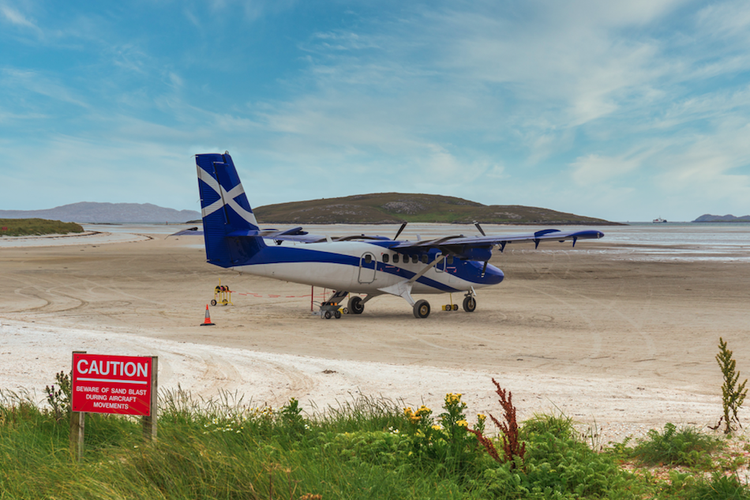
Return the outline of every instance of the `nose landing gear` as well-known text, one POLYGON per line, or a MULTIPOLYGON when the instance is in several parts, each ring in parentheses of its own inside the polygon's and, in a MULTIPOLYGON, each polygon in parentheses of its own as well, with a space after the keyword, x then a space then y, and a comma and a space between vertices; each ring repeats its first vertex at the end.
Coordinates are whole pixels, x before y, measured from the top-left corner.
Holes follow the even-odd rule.
POLYGON ((462 304, 464 311, 471 313, 475 311, 477 305, 475 297, 471 293, 467 293, 464 299, 462 304))

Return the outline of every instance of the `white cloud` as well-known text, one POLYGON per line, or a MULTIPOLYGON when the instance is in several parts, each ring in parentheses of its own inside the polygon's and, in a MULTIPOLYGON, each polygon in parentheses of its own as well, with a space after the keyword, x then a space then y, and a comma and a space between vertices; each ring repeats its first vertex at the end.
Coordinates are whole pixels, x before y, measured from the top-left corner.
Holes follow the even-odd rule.
POLYGON ((84 101, 82 97, 78 96, 75 91, 42 73, 35 71, 5 67, 0 72, 0 85, 7 90, 10 89, 17 93, 25 93, 29 91, 60 101, 76 105, 87 109, 90 105, 84 101))
POLYGON ((572 170, 571 174, 574 181, 581 186, 599 186, 608 182, 616 178, 624 176, 638 168, 642 162, 637 158, 607 157, 591 154, 584 157, 579 157, 571 164, 572 170))
MULTIPOLYGON (((46 69, 7 68, 0 73, 0 89, 12 104, 3 103, 0 120, 4 127, 20 116, 62 115, 39 95, 79 107, 76 121, 99 129, 71 132, 82 145, 110 145, 118 154, 125 146, 149 152, 159 143, 164 151, 182 151, 194 145, 215 145, 217 150, 229 149, 249 165, 264 165, 256 174, 263 183, 285 178, 284 192, 309 197, 313 187, 330 195, 379 190, 424 190, 490 202, 557 203, 594 216, 615 201, 622 212, 642 206, 654 216, 667 212, 646 207, 668 199, 677 206, 680 197, 718 201, 721 192, 736 201, 747 195, 747 124, 750 120, 750 88, 747 84, 750 4, 729 0, 699 6, 686 0, 617 2, 533 0, 526 2, 453 2, 400 6, 361 16, 355 4, 334 23, 322 18, 293 34, 281 30, 298 53, 279 52, 293 62, 251 57, 224 67, 216 61, 251 40, 237 29, 228 45, 218 37, 204 35, 205 21, 243 23, 253 30, 262 15, 271 33, 274 17, 293 3, 219 1, 190 4, 178 20, 201 44, 183 50, 165 49, 151 32, 117 32, 118 20, 98 19, 93 13, 65 22, 25 14, 0 0, 0 21, 26 32, 41 26, 48 35, 34 46, 77 44, 70 60, 84 54, 76 68, 89 72, 76 78, 46 69), (275 81, 253 72, 265 64, 273 68, 275 81), (319 181, 328 175, 337 177, 336 187, 319 181)), ((44 143, 54 151, 66 150, 59 144, 44 143)), ((131 161, 143 161, 141 155, 125 154, 131 161)), ((326 6, 326 16, 338 6, 326 6)))
POLYGON ((40 28, 20 12, 16 9, 7 5, 0 6, 0 10, 5 18, 13 24, 21 27, 28 28, 34 31, 38 34, 42 34, 40 28))

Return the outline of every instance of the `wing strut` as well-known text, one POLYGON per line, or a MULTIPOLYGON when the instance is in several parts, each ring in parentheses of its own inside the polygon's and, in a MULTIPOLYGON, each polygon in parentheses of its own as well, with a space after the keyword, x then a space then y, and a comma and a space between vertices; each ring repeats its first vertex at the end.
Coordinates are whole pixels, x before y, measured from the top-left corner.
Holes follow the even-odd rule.
POLYGON ((414 306, 415 302, 411 295, 411 291, 414 283, 428 271, 446 258, 446 255, 442 255, 439 259, 437 258, 409 280, 402 281, 390 286, 378 289, 381 291, 393 295, 400 296, 406 300, 410 305, 414 306))

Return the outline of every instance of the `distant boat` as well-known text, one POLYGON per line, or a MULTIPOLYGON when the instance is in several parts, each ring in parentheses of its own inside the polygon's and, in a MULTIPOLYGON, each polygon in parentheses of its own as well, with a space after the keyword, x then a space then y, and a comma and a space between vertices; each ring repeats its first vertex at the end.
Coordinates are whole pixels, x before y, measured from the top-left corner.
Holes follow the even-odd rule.
POLYGON ((669 222, 667 220, 660 217, 658 217, 651 222, 656 223, 665 223, 669 222))

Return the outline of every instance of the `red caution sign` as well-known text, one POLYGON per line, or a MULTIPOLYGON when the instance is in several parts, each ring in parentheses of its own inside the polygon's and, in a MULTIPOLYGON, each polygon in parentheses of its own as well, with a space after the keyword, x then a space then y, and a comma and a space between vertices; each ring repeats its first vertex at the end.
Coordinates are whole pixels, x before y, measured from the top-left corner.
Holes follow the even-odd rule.
POLYGON ((79 412, 104 413, 147 416, 151 414, 152 357, 119 356, 73 353, 72 401, 72 411, 79 412))

